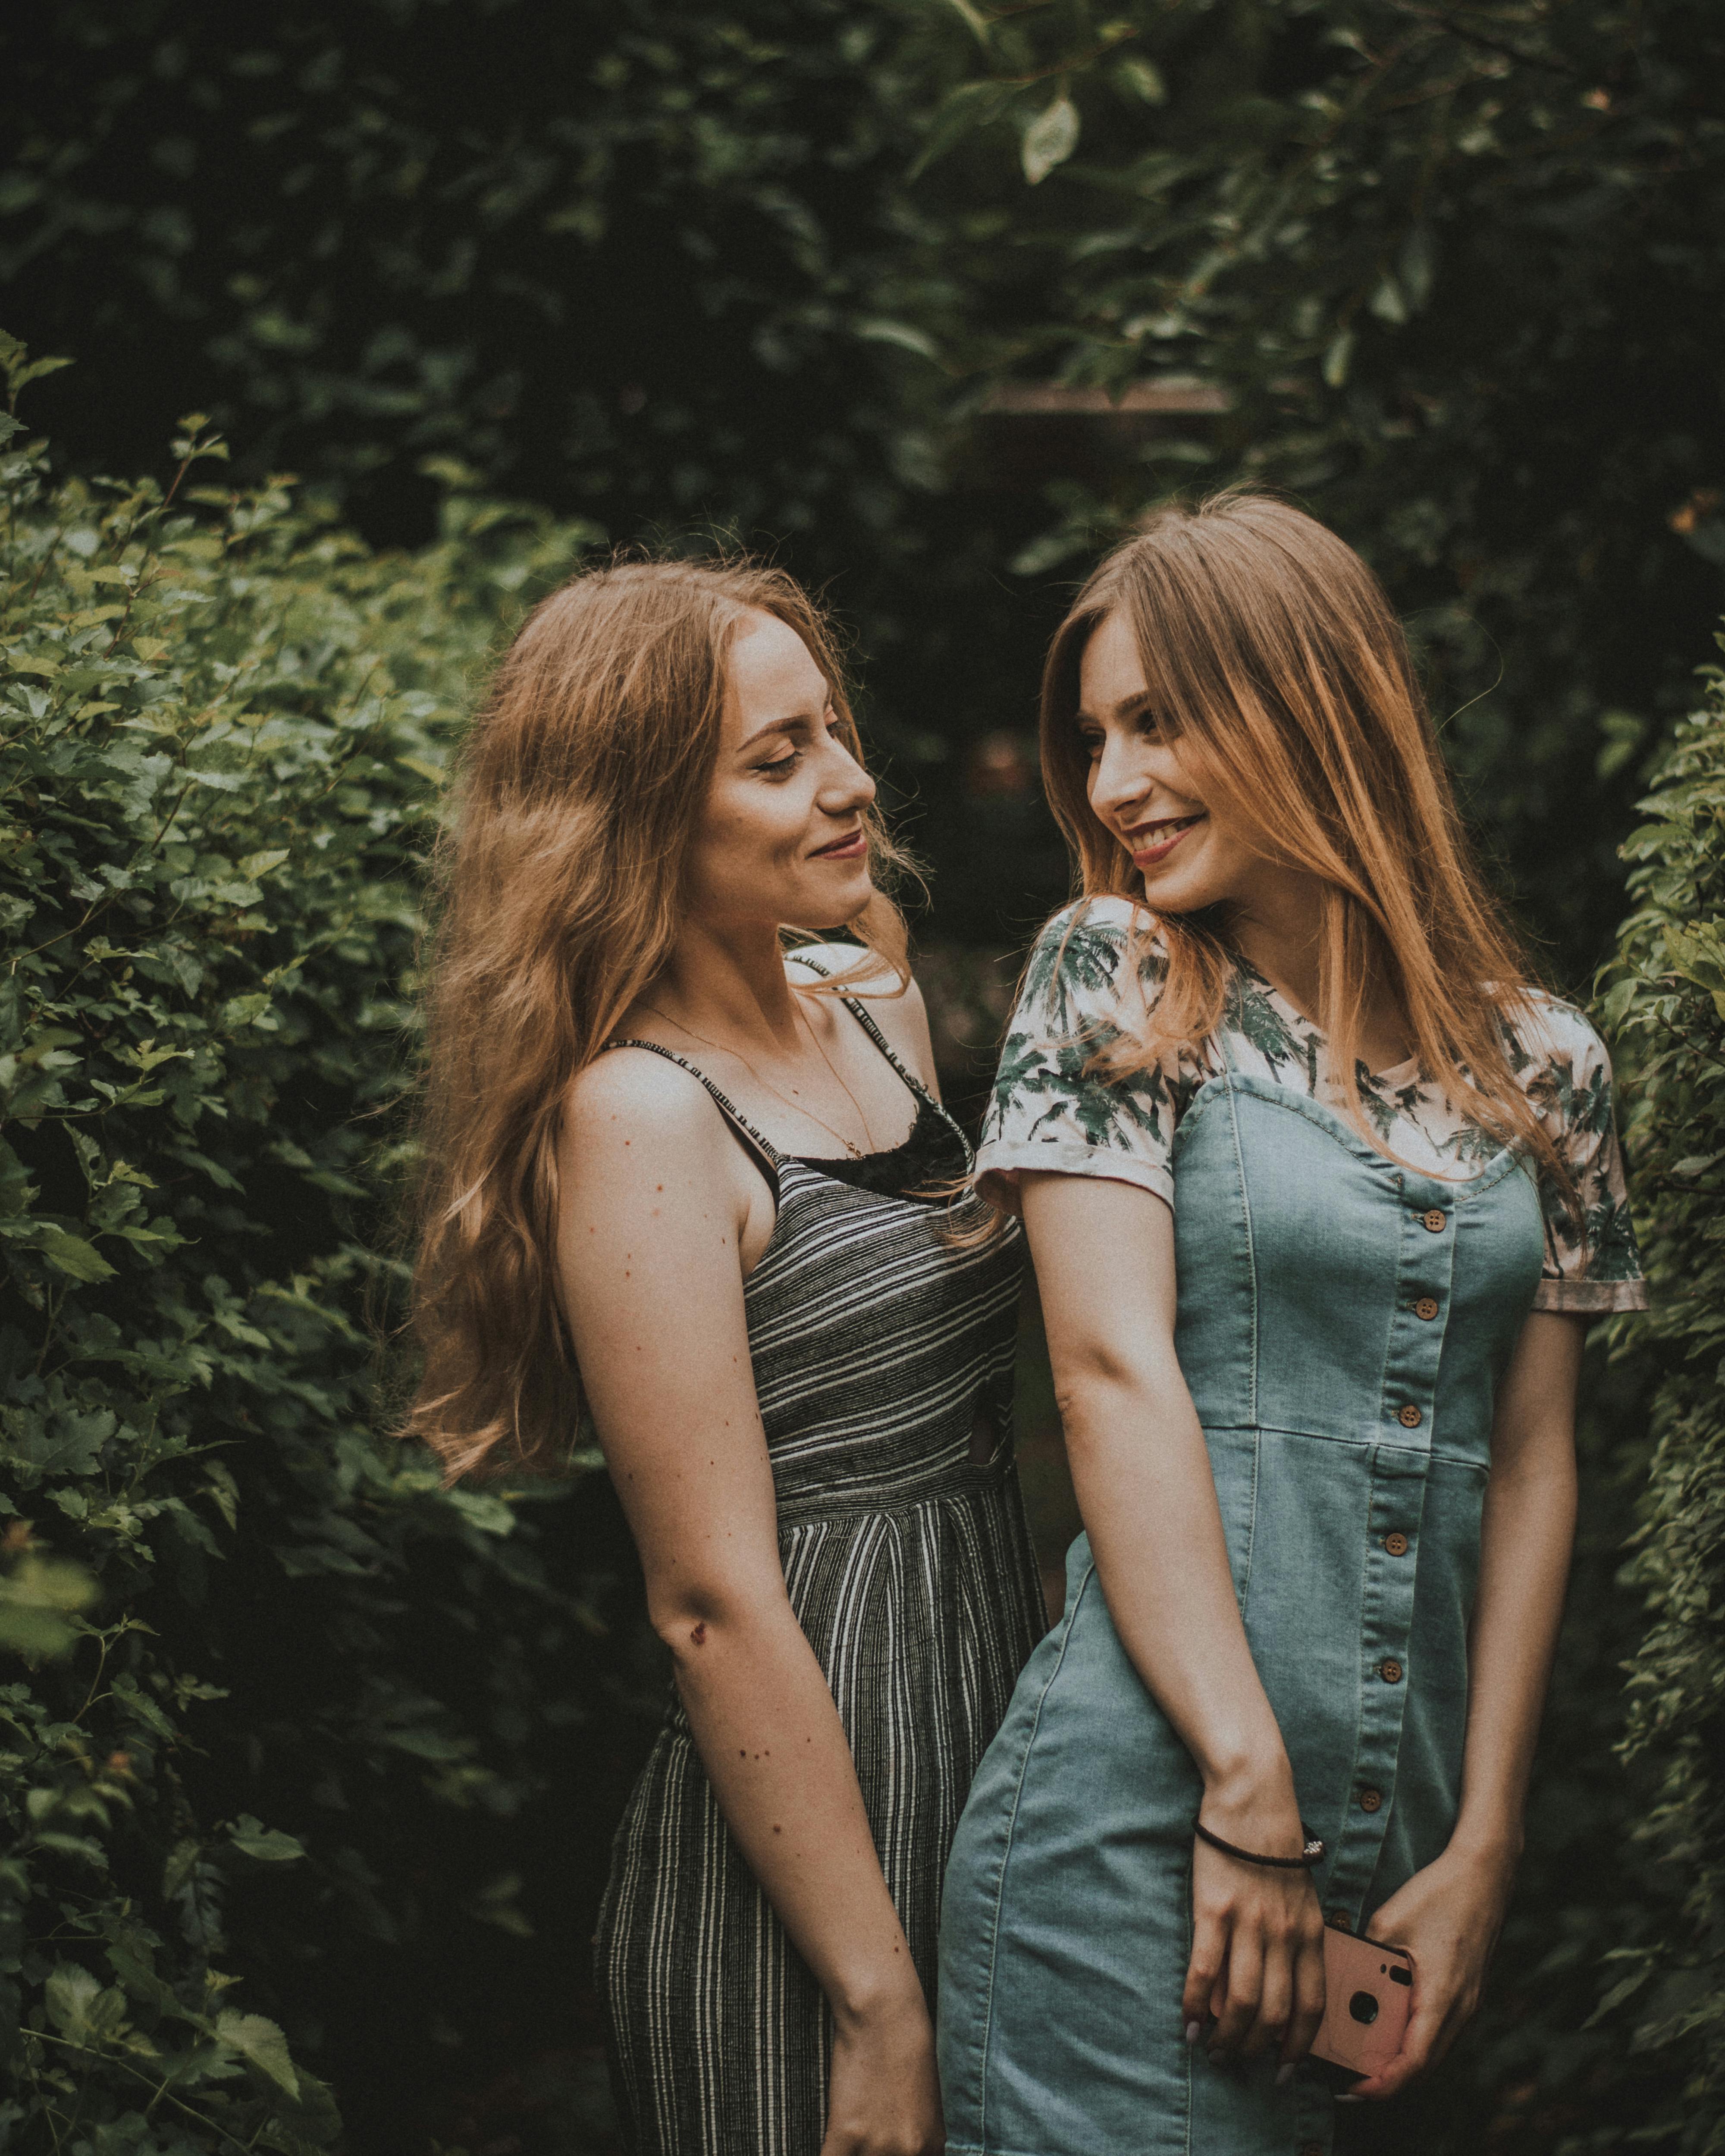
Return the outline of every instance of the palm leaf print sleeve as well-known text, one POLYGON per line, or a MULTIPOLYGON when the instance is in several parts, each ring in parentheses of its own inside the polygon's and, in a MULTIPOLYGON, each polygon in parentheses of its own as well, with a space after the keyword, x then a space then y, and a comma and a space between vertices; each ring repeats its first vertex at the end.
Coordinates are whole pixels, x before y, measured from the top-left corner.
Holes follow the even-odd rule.
POLYGON ((1163 963, 1158 942, 1132 932, 1132 908, 1124 901, 1100 899, 1066 909, 1047 924, 1033 948, 1005 1041, 977 1157, 978 1187, 990 1204, 1016 1211, 1018 1178, 1026 1171, 1097 1176, 1134 1183, 1173 1204, 1169 1157, 1178 1105, 1185 1088, 1181 1072, 1154 1066, 1121 1079, 1107 1079, 1092 1068, 1096 1057, 1124 1034, 1140 1034, 1159 988, 1163 963))
POLYGON ((1511 1052, 1519 1078, 1569 1163, 1579 1201, 1579 1208, 1555 1188, 1543 1188, 1547 1259, 1534 1306, 1538 1309, 1594 1316, 1646 1308, 1648 1297, 1627 1196, 1622 1152, 1615 1125, 1611 1067, 1606 1046, 1579 1010, 1553 998, 1540 998, 1537 1011, 1539 1024, 1511 1038, 1511 1052))

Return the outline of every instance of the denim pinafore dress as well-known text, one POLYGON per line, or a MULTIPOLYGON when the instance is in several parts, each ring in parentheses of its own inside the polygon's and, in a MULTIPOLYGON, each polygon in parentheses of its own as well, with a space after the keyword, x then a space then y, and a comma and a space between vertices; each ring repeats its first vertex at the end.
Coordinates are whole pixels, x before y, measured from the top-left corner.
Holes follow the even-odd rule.
MULTIPOLYGON (((1495 1391, 1534 1298, 1543 1255, 1541 1202, 1530 1172, 1507 1150, 1464 1180, 1428 1178, 1386 1159, 1319 1101, 1229 1066, 1199 1088, 1173 1136, 1178 1359, 1205 1434, 1248 1641, 1289 1751, 1301 1816, 1327 1845, 1315 1880, 1328 1922, 1353 1928, 1446 1845, 1459 1807, 1468 1691, 1467 1628, 1476 1585, 1495 1391)), ((1274 2056, 1221 2070, 1183 2042, 1180 1998, 1191 1945, 1191 1828, 1202 1794, 1196 1765, 1123 1651, 1082 1535, 1069 1552, 1065 1614, 1034 1653, 975 1782, 951 1856, 943 1905, 939 1981, 940 2056, 950 2156, 1320 2156, 1332 2141, 1331 2097, 1309 2067, 1278 2091, 1274 2056)))

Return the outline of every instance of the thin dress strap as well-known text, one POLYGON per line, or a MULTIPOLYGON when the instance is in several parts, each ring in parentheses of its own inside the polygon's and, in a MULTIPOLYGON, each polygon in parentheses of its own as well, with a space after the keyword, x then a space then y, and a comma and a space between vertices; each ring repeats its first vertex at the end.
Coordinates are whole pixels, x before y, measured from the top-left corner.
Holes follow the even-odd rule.
MULTIPOLYGON (((916 1099, 942 1119, 956 1136, 968 1163, 973 1158, 968 1139, 952 1114, 898 1058, 883 1033, 860 1001, 840 993, 837 998, 849 1010, 916 1099)), ((824 980, 831 978, 829 968, 794 950, 787 955, 824 980)))
POLYGON ((778 1198, 780 1165, 784 1158, 743 1116, 715 1081, 703 1070, 675 1052, 655 1042, 641 1038, 615 1038, 605 1043, 601 1053, 624 1048, 641 1049, 673 1062, 697 1081, 706 1091, 736 1135, 756 1161, 778 1198))
MULTIPOLYGON (((836 998, 851 1014, 897 1075, 915 1096, 937 1107, 941 1106, 915 1074, 906 1067, 896 1055, 885 1035, 860 1001, 840 992, 836 998)), ((794 949, 786 955, 794 963, 817 974, 822 979, 831 978, 829 969, 794 949)))

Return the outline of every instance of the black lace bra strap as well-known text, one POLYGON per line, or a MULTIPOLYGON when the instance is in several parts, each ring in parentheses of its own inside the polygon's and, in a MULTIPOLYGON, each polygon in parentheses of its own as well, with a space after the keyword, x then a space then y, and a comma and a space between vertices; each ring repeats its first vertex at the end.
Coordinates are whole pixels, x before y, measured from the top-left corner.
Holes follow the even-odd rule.
MULTIPOLYGON (((916 1098, 929 1101, 937 1108, 941 1106, 918 1077, 899 1059, 880 1028, 860 1000, 841 993, 837 997, 916 1098)), ((816 973, 822 980, 832 978, 829 969, 794 948, 787 954, 791 961, 816 973)))
POLYGON ((639 1038, 614 1038, 604 1044, 602 1053, 622 1048, 635 1048, 650 1052, 680 1066, 704 1087, 747 1151, 754 1158, 777 1196, 779 1168, 783 1156, 747 1120, 711 1077, 682 1056, 655 1042, 639 1038))

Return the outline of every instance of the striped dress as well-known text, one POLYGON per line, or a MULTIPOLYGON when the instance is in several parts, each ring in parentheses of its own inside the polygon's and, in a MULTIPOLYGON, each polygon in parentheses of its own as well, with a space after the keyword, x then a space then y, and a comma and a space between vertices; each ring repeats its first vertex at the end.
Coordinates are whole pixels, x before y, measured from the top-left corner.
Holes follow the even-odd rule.
MULTIPOLYGON (((942 1237, 946 1208, 903 1194, 928 1181, 965 1173, 970 1153, 958 1127, 896 1060, 865 1009, 846 1004, 917 1099, 917 1122, 904 1146, 859 1160, 809 1161, 778 1154, 701 1071, 687 1064, 778 1193, 776 1225, 744 1291, 753 1374, 777 1488, 780 1552, 792 1605, 830 1684, 849 1741, 885 1877, 932 2007, 942 1873, 974 1770, 1003 1717, 1019 1671, 1046 1622, 1010 1451, 1011 1375, 1022 1252, 1016 1229, 968 1248, 942 1237), (972 1459, 973 1426, 987 1432, 990 1456, 972 1459)), ((595 1944, 614 2083, 631 2156, 815 2156, 824 2136, 831 2034, 824 1997, 730 1835, 675 1696, 619 1829, 595 1944)))

